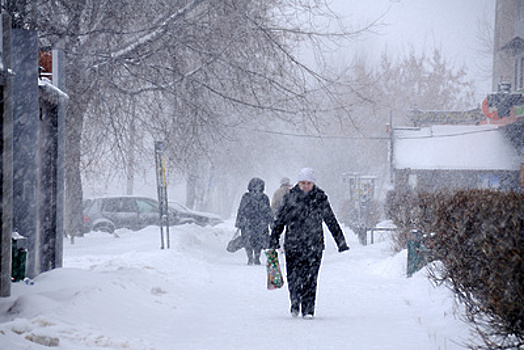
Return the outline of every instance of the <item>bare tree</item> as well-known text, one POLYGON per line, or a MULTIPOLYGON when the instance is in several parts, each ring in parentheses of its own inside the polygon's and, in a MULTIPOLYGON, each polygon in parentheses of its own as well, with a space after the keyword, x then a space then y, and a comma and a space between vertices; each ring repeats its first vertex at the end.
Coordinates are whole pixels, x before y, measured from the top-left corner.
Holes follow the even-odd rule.
POLYGON ((66 199, 68 211, 67 233, 76 234, 81 230, 81 202, 82 198, 81 167, 108 162, 110 157, 89 156, 101 151, 112 156, 115 167, 130 172, 134 167, 121 164, 135 164, 145 149, 134 143, 137 129, 147 131, 143 138, 168 138, 173 131, 185 124, 185 132, 170 149, 173 159, 184 159, 180 164, 189 164, 194 158, 205 159, 214 140, 233 139, 231 128, 261 115, 290 121, 298 117, 315 118, 315 111, 307 108, 312 81, 320 82, 324 79, 301 63, 292 51, 301 40, 332 36, 338 39, 352 35, 343 29, 335 33, 329 33, 314 23, 319 16, 329 19, 337 18, 321 0, 274 0, 250 2, 231 0, 189 0, 174 2, 165 0, 141 1, 78 0, 73 2, 65 0, 8 1, 8 9, 16 19, 17 26, 38 30, 41 45, 63 48, 67 58, 67 92, 69 96, 67 127, 66 199), (158 101, 157 107, 171 102, 173 107, 168 114, 158 108, 152 112, 138 108, 131 113, 129 105, 151 106, 158 101), (189 143, 199 145, 186 150, 182 145, 189 143), (129 153, 129 147, 134 147, 135 152, 129 153), (134 124, 128 121, 133 116, 134 124))
MULTIPOLYGON (((324 111, 316 122, 317 132, 308 133, 319 136, 318 146, 313 148, 318 150, 317 161, 325 168, 331 169, 330 174, 338 177, 327 182, 341 186, 341 173, 352 172, 379 177, 379 187, 385 190, 389 184, 388 169, 388 142, 387 126, 392 116, 396 126, 410 126, 409 110, 417 107, 424 110, 466 110, 476 107, 473 82, 468 81, 466 67, 456 68, 441 54, 440 50, 436 49, 430 54, 418 54, 412 49, 406 56, 394 58, 384 52, 379 66, 370 66, 366 60, 357 57, 349 67, 344 68, 337 78, 331 79, 337 83, 329 90, 330 99, 324 90, 318 93, 322 96, 316 100, 326 101, 324 106, 316 107, 324 111), (326 149, 343 149, 347 151, 325 157, 326 149)), ((341 193, 338 189, 325 186, 327 191, 334 193, 341 193)), ((333 198, 334 203, 344 198, 333 198)))

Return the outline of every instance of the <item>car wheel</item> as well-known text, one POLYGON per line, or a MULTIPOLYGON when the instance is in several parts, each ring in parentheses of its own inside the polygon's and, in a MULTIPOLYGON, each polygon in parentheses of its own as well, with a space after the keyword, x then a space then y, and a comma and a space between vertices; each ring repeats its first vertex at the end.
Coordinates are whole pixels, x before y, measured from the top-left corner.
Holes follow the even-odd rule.
POLYGON ((109 223, 100 223, 96 225, 95 225, 93 229, 93 231, 97 231, 111 233, 111 234, 113 233, 115 229, 113 225, 109 223))

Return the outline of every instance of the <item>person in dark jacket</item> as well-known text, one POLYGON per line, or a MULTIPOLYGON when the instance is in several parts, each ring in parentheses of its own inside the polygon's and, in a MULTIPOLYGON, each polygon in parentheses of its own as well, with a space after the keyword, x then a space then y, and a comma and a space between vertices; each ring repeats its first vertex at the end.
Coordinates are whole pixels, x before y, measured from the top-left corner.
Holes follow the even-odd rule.
POLYGON ((250 180, 248 186, 248 192, 244 193, 241 199, 237 214, 235 227, 239 228, 244 239, 245 249, 248 259, 248 265, 261 265, 260 258, 261 250, 267 248, 269 237, 269 226, 273 221, 273 216, 268 196, 264 192, 265 184, 262 179, 255 177, 250 180))
POLYGON ((304 319, 312 319, 314 316, 318 274, 325 246, 322 222, 325 222, 333 237, 340 253, 349 249, 343 233, 331 207, 325 192, 315 185, 316 179, 314 170, 310 168, 303 168, 298 175, 298 183, 284 196, 283 203, 278 211, 270 239, 270 249, 278 249, 280 236, 285 227, 284 247, 287 277, 292 316, 297 317, 301 311, 304 319))

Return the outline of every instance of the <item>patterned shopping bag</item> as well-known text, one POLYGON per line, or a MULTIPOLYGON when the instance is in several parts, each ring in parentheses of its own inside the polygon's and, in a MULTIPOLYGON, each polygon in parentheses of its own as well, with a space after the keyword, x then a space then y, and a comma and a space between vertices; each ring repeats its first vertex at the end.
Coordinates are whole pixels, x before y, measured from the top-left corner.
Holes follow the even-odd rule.
POLYGON ((281 288, 284 284, 283 276, 280 267, 278 257, 278 252, 274 249, 269 249, 265 251, 267 259, 267 289, 270 290, 281 288))

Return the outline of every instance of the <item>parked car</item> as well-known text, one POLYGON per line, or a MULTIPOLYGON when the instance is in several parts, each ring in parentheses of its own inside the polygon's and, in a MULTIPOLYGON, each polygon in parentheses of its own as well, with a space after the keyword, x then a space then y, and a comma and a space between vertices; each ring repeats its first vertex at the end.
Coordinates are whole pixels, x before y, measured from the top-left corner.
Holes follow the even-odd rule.
POLYGON ((182 220, 186 222, 193 222, 201 226, 207 226, 209 225, 214 226, 224 222, 222 218, 218 215, 206 212, 195 211, 190 209, 178 202, 170 201, 168 204, 170 208, 177 212, 177 213, 182 220))
MULTIPOLYGON (((138 230, 151 225, 160 225, 159 201, 147 197, 131 196, 111 196, 106 197, 92 198, 84 200, 83 204, 84 218, 84 232, 97 231, 102 231, 112 233, 115 229, 122 228, 127 228, 133 230, 138 230)), ((182 210, 171 207, 169 207, 169 224, 170 226, 188 223, 195 223, 203 226, 205 221, 197 217, 194 217, 182 210)))

